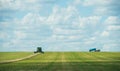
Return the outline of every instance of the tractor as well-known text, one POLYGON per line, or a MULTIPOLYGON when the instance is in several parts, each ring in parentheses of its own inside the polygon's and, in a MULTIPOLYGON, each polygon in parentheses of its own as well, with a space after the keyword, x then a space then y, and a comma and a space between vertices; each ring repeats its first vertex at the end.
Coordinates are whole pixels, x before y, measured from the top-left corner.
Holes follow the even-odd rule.
POLYGON ((100 52, 100 49, 93 48, 88 51, 90 52, 100 52))

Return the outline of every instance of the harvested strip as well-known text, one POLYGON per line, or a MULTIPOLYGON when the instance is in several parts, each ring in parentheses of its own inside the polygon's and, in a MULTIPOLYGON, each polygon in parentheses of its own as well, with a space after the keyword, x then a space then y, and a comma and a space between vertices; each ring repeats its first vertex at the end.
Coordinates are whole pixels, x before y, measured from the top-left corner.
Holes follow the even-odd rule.
POLYGON ((0 64, 7 63, 9 63, 19 61, 27 59, 32 57, 38 55, 38 53, 34 54, 33 54, 29 56, 23 58, 12 60, 4 61, 0 62, 0 64))

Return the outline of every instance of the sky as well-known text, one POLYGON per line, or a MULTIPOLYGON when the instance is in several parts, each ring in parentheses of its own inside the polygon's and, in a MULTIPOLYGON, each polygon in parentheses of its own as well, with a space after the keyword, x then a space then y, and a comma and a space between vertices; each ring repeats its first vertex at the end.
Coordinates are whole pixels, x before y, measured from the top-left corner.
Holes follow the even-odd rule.
POLYGON ((100 49, 102 51, 120 51, 120 4, 119 0, 0 0, 0 51, 35 51, 37 47, 41 47, 45 51, 89 51, 89 49, 94 48, 100 49))

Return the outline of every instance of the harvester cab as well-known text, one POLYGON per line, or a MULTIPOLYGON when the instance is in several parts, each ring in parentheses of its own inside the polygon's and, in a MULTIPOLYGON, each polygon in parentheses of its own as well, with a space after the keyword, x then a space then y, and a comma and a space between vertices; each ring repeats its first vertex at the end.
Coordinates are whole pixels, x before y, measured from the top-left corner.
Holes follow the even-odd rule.
POLYGON ((37 47, 37 51, 34 51, 34 53, 45 53, 43 52, 41 47, 37 47))

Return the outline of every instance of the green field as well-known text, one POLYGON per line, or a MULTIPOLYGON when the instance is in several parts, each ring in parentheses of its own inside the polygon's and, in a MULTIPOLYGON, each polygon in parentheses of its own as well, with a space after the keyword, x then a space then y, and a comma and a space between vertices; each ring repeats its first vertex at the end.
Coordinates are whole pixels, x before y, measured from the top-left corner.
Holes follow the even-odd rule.
POLYGON ((34 54, 30 52, 0 52, 0 62, 8 60, 12 60, 20 58, 25 57, 31 54, 34 54))
MULTIPOLYGON (((0 66, 0 71, 120 71, 120 52, 47 52, 44 54, 39 54, 33 57, 19 61, 10 63, 1 63, 0 66)), ((0 62, 7 60, 11 60, 12 58, 15 59, 27 56, 33 54, 31 53, 14 53, 14 52, 10 54, 6 53, 2 53, 1 51, 0 56, 0 62)))

